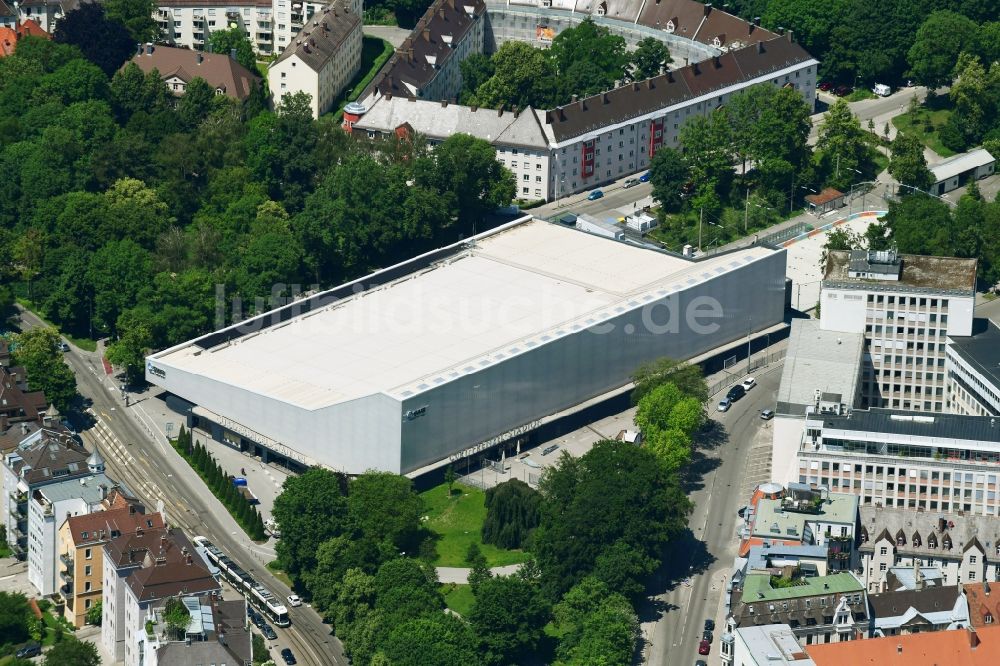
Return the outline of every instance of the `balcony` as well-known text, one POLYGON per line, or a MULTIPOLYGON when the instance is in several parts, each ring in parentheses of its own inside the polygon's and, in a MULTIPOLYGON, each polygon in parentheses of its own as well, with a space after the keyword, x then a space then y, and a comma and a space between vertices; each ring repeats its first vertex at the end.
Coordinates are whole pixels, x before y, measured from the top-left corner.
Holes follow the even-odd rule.
POLYGON ((68 553, 64 553, 60 555, 60 560, 69 570, 73 570, 74 564, 74 560, 72 556, 68 553))
POLYGON ((70 584, 72 583, 74 578, 72 569, 61 569, 59 574, 60 578, 70 584))
POLYGON ((63 598, 70 598, 73 594, 73 586, 72 582, 68 582, 59 588, 60 593, 65 597, 63 598))
POLYGON ((27 502, 19 502, 14 505, 12 513, 17 521, 21 522, 27 520, 27 502))

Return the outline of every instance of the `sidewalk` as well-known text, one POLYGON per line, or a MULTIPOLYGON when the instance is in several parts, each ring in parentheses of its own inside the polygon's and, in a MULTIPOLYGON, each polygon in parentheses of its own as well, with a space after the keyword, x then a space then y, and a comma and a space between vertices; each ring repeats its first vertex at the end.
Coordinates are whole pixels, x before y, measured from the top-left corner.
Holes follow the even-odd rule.
MULTIPOLYGON (((468 577, 471 572, 471 568, 443 567, 437 567, 436 570, 440 584, 447 583, 468 584, 468 577)), ((515 573, 521 568, 522 564, 513 564, 504 566, 491 568, 490 571, 494 576, 509 576, 515 573)))

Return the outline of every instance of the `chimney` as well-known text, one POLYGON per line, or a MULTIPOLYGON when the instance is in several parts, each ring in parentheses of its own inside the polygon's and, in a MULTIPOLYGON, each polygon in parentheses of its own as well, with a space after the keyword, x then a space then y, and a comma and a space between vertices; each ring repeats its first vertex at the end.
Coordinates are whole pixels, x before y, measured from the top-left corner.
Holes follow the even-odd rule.
POLYGON ((639 83, 637 82, 633 82, 632 86, 633 92, 637 92, 639 89, 639 83))
POLYGON ((651 90, 653 87, 653 82, 652 78, 648 78, 643 82, 645 82, 645 86, 647 90, 651 90))
POLYGON ((967 630, 970 648, 975 649, 980 644, 980 640, 977 633, 975 627, 969 626, 967 630))
POLYGON ((513 109, 513 113, 515 118, 517 118, 518 117, 520 112, 520 108, 516 106, 513 109))
POLYGON ((549 110, 545 112, 545 124, 548 124, 547 125, 552 123, 552 111, 549 110))
POLYGON ((716 69, 721 68, 721 61, 720 56, 716 55, 714 56, 713 57, 713 64, 716 69))
POLYGON ((699 63, 696 62, 691 65, 692 71, 695 76, 700 75, 700 70, 699 63))
POLYGON ((670 83, 674 83, 675 81, 673 72, 669 69, 666 73, 666 77, 668 82, 670 83))
POLYGON ((438 6, 437 12, 439 19, 444 19, 444 10, 443 6, 439 7, 438 6))
POLYGON ((583 111, 587 110, 585 98, 578 101, 579 108, 582 112, 583 111))
POLYGON ((497 115, 498 117, 502 117, 503 113, 503 104, 500 104, 497 110, 497 115))
POLYGON ((237 49, 234 48, 230 50, 230 56, 233 60, 237 60, 237 49))
POLYGON ((143 46, 141 42, 137 42, 136 45, 136 54, 137 56, 141 56, 143 52, 143 46))
POLYGON ((761 17, 759 16, 754 16, 752 22, 755 27, 759 27, 761 22, 761 17))
POLYGON ((707 2, 704 6, 704 16, 709 16, 711 12, 712 8, 712 4, 707 2))
POLYGON ((605 105, 609 104, 609 97, 607 92, 603 92, 602 95, 602 103, 605 105))
POLYGON ((147 42, 146 45, 146 54, 148 55, 152 55, 153 51, 153 45, 151 42, 147 42))
POLYGON ((441 107, 444 108, 448 106, 448 100, 444 99, 442 99, 441 102, 441 107))
POLYGON ((903 648, 902 644, 897 644, 897 654, 902 654, 903 650, 903 648))
POLYGON ((203 61, 203 56, 202 52, 198 51, 196 53, 196 63, 200 65, 203 61))
POLYGON ((577 102, 579 98, 577 94, 572 94, 571 99, 571 103, 575 103, 577 102))
POLYGON ((758 41, 756 45, 757 47, 757 53, 762 55, 765 51, 765 49, 763 41, 758 41))
POLYGON ((789 42, 793 42, 793 34, 794 34, 792 29, 788 29, 786 36, 789 42))
POLYGON ((425 41, 429 42, 430 40, 430 32, 429 28, 424 28, 421 32, 421 34, 425 41))

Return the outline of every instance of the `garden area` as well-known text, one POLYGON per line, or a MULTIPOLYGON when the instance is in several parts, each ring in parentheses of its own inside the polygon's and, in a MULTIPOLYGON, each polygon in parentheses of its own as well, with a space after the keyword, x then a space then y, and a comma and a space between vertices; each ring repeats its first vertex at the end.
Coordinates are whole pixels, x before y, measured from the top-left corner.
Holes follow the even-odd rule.
POLYGON ((370 83, 378 72, 393 53, 394 49, 389 42, 366 34, 363 38, 359 70, 357 76, 348 84, 347 91, 336 102, 333 113, 339 121, 345 105, 356 100, 370 83))
POLYGON ((437 557, 429 563, 434 566, 455 567, 468 567, 467 554, 471 545, 476 543, 490 568, 520 563, 528 560, 531 555, 521 550, 508 550, 482 542, 482 529, 487 516, 486 495, 482 490, 455 483, 449 496, 449 487, 446 483, 419 494, 424 504, 424 527, 434 536, 437 557))
POLYGON ((896 116, 892 121, 898 132, 914 136, 923 144, 942 157, 949 157, 957 153, 945 145, 941 137, 941 132, 948 123, 953 111, 952 105, 947 97, 937 97, 923 105, 911 105, 906 113, 896 116))

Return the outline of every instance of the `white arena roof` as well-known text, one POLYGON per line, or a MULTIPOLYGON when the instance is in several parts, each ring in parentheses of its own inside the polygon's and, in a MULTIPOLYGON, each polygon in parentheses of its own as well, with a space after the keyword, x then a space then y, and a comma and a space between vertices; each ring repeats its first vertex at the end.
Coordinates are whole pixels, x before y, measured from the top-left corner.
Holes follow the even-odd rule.
POLYGON ((475 244, 424 269, 263 329, 205 349, 191 341, 149 357, 156 365, 188 371, 307 409, 316 409, 381 392, 400 400, 607 319, 661 297, 772 254, 773 248, 752 247, 696 262, 536 220, 519 221, 477 236, 475 244))

